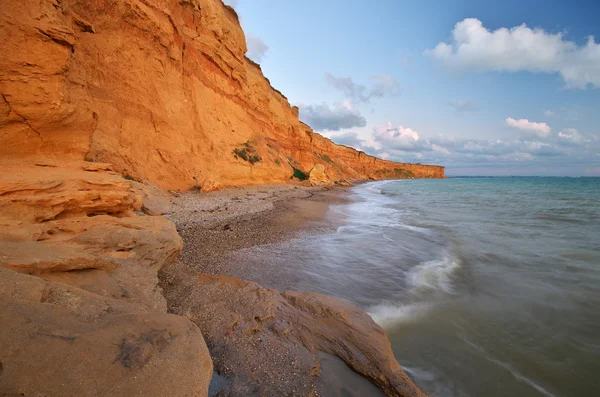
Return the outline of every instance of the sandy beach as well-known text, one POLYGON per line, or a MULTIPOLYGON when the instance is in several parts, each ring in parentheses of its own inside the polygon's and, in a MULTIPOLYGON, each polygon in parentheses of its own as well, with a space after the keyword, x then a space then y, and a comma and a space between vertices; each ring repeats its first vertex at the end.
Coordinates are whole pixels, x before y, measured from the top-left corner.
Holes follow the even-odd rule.
MULTIPOLYGON (((257 395, 376 396, 385 394, 366 379, 378 377, 359 358, 364 354, 379 365, 389 369, 390 377, 401 376, 403 383, 412 384, 394 360, 386 336, 365 313, 342 301, 319 294, 285 291, 295 284, 301 273, 275 267, 267 258, 259 262, 244 262, 244 249, 274 243, 280 243, 307 233, 313 235, 335 230, 337 221, 325 217, 329 205, 347 202, 348 187, 323 188, 283 185, 236 188, 205 194, 188 192, 174 197, 172 212, 167 215, 175 224, 184 241, 184 248, 178 261, 162 270, 158 276, 171 313, 187 316, 202 329, 213 360, 215 371, 209 395, 257 395), (367 374, 367 378, 358 375, 355 371, 367 374), (352 369, 346 364, 356 362, 352 369)), ((409 395, 420 395, 416 388, 407 387, 409 395)), ((397 388, 397 379, 390 388, 397 388)))
POLYGON ((333 224, 325 220, 325 215, 330 204, 342 203, 348 200, 345 196, 349 188, 345 187, 326 188, 282 185, 231 188, 207 194, 183 193, 174 198, 173 211, 166 216, 174 222, 184 241, 184 248, 179 260, 187 267, 201 273, 229 275, 253 281, 261 282, 265 275, 258 269, 244 268, 243 264, 233 264, 229 262, 230 254, 241 249, 283 241, 291 238, 300 233, 316 233, 332 230, 333 224))

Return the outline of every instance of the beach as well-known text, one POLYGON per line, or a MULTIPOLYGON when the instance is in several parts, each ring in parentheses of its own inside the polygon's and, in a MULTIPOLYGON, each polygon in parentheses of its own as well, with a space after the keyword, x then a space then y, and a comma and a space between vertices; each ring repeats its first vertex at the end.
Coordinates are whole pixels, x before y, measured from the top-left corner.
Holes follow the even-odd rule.
POLYGON ((171 212, 167 215, 175 224, 185 244, 179 260, 159 272, 160 284, 171 313, 187 316, 203 330, 215 368, 210 395, 301 395, 312 394, 323 396, 399 395, 416 396, 422 395, 398 366, 392 354, 385 334, 366 314, 352 305, 324 295, 289 291, 289 286, 297 285, 302 273, 283 268, 267 257, 260 263, 244 262, 244 250, 281 243, 306 235, 314 236, 335 231, 337 223, 325 218, 329 205, 347 203, 348 187, 333 188, 275 185, 228 189, 208 194, 188 193, 176 195, 171 212), (386 367, 392 382, 389 386, 378 384, 382 392, 368 378, 376 382, 381 370, 376 367, 386 367), (365 362, 363 355, 367 355, 377 366, 365 362))
MULTIPOLYGON (((595 387, 591 375, 597 368, 594 304, 598 299, 597 251, 592 238, 598 229, 597 180, 560 178, 462 178, 443 181, 409 181, 372 182, 349 188, 332 189, 295 187, 242 188, 197 197, 189 193, 174 200, 184 211, 171 214, 186 244, 178 267, 257 283, 239 285, 231 291, 252 290, 253 299, 239 299, 237 291, 221 299, 219 294, 193 298, 223 301, 201 307, 211 310, 254 305, 262 316, 277 316, 279 305, 270 300, 270 293, 290 290, 317 293, 323 303, 331 296, 352 303, 371 317, 347 323, 349 327, 369 322, 371 318, 384 329, 400 365, 424 391, 440 397, 489 395, 550 396, 588 395, 595 387), (203 215, 197 219, 193 214, 198 209, 203 215)), ((320 356, 320 375, 314 378, 316 389, 324 395, 335 395, 335 384, 351 384, 347 379, 363 379, 340 360, 320 356)), ((189 288, 181 288, 189 274, 174 281, 175 289, 164 288, 171 309, 180 314, 190 310, 189 288)), ((227 343, 212 345, 218 338, 205 336, 218 372, 233 361, 227 343)), ((263 362, 284 367, 285 360, 303 356, 296 351, 290 355, 276 346, 263 362)), ((273 348, 271 338, 261 336, 256 350, 273 348)), ((281 371, 273 381, 282 385, 291 372, 281 371)), ((203 280, 204 287, 222 283, 222 279, 203 280)), ((238 340, 238 348, 244 349, 248 340, 238 340)), ((307 328, 319 323, 313 317, 307 328)), ((245 357, 256 357, 255 349, 245 357)), ((377 395, 375 391, 355 395, 377 395)), ((213 321, 207 318, 200 329, 213 321)))

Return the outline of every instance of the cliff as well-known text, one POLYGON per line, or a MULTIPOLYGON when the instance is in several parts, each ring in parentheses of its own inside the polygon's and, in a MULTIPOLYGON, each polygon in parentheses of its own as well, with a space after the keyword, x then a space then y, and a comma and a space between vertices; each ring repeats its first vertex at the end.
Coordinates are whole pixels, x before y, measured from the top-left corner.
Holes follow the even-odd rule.
POLYGON ((418 177, 444 177, 444 167, 395 163, 381 160, 350 148, 337 145, 316 133, 298 120, 298 112, 281 93, 271 87, 258 65, 246 58, 245 37, 234 10, 217 0, 15 0, 4 2, 0 15, 0 154, 3 159, 43 158, 99 161, 110 163, 120 172, 136 179, 156 182, 165 189, 186 189, 199 185, 206 191, 228 186, 288 182, 296 168, 307 173, 315 164, 322 163, 330 180, 418 177))
MULTIPOLYGON (((259 66, 246 58, 245 38, 234 10, 217 0, 4 0, 0 12, 0 290, 0 395, 51 396, 207 395, 214 365, 208 349, 226 349, 234 364, 244 361, 247 352, 266 355, 263 344, 249 346, 239 341, 259 333, 263 342, 289 355, 295 352, 305 361, 299 366, 285 357, 282 374, 302 374, 303 382, 311 382, 319 375, 316 351, 335 354, 391 396, 423 396, 394 359, 386 334, 358 308, 335 299, 307 293, 278 293, 239 279, 194 274, 183 281, 188 296, 210 295, 210 300, 190 300, 184 311, 169 310, 156 274, 177 260, 183 243, 172 222, 161 216, 169 211, 169 195, 161 189, 201 189, 207 191, 229 186, 289 182, 294 175, 303 180, 312 168, 311 179, 326 183, 343 179, 444 177, 443 167, 387 162, 329 141, 299 121, 297 109, 264 78, 259 66)), ((244 386, 234 382, 231 395, 245 395, 244 386)), ((301 383, 306 395, 314 395, 314 386, 301 383)))

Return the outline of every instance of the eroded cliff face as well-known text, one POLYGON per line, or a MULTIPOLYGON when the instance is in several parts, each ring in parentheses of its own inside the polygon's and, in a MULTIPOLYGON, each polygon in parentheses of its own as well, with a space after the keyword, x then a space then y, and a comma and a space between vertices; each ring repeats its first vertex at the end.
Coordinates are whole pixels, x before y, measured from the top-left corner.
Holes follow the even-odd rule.
MULTIPOLYGON (((335 144, 298 121, 298 111, 266 81, 258 65, 245 58, 245 39, 235 12, 217 0, 3 0, 0 15, 0 324, 0 395, 36 395, 206 395, 214 367, 202 331, 214 347, 229 330, 228 317, 212 318, 206 310, 213 304, 224 305, 233 298, 242 303, 250 324, 260 313, 281 315, 264 319, 267 326, 260 335, 271 338, 280 331, 286 337, 271 344, 283 348, 303 342, 302 357, 313 359, 315 349, 336 354, 354 369, 366 375, 389 395, 423 395, 395 362, 385 335, 365 314, 336 300, 305 294, 280 294, 231 278, 190 277, 190 297, 202 290, 212 293, 211 301, 190 301, 189 311, 179 316, 167 313, 167 303, 158 284, 157 272, 177 258, 183 243, 173 224, 161 216, 169 210, 169 195, 153 184, 169 189, 200 187, 206 191, 228 186, 288 182, 295 171, 319 170, 310 175, 318 184, 341 179, 443 177, 443 168, 387 162, 335 144), (279 327, 281 321, 296 322, 303 328, 289 332, 279 327), (268 298, 253 304, 255 290, 268 298)), ((234 365, 243 357, 245 344, 231 343, 228 357, 234 365)), ((313 361, 306 359, 304 378, 314 379, 313 361)), ((229 305, 226 314, 246 319, 235 305, 229 305)), ((242 339, 247 328, 237 327, 242 339)))
POLYGON ((298 113, 281 93, 272 88, 258 65, 246 58, 245 37, 234 10, 214 0, 7 0, 0 9, 0 139, 0 155, 3 159, 24 157, 103 161, 112 163, 118 171, 136 178, 152 181, 167 189, 187 189, 199 184, 205 190, 238 185, 288 182, 295 167, 305 172, 322 163, 329 179, 371 179, 417 177, 444 177, 443 167, 402 164, 380 160, 353 149, 337 145, 316 133, 298 120, 298 113))

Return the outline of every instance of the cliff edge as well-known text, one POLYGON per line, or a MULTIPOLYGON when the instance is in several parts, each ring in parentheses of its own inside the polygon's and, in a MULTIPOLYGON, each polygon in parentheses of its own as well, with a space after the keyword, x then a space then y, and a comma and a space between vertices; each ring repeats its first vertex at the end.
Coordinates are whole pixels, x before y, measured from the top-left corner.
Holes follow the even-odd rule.
MULTIPOLYGON (((272 88, 257 64, 247 59, 245 39, 235 11, 218 0, 4 0, 0 12, 0 268, 0 395, 51 396, 207 395, 214 366, 208 349, 231 334, 239 342, 249 335, 261 335, 281 352, 294 346, 306 362, 291 369, 311 379, 318 375, 315 351, 335 354, 391 396, 423 396, 395 361, 384 332, 359 309, 333 298, 290 292, 282 294, 237 279, 196 275, 185 280, 190 297, 202 291, 212 299, 186 301, 186 313, 168 309, 156 274, 177 259, 183 244, 172 222, 161 216, 168 211, 169 197, 162 189, 198 189, 208 191, 230 186, 288 182, 294 178, 320 184, 347 179, 444 178, 444 167, 396 163, 378 159, 320 136, 298 120, 298 112, 281 93, 272 88), (212 318, 220 310, 226 317, 212 318)), ((263 355, 260 344, 251 348, 237 342, 218 345, 239 363, 247 352, 263 355)), ((230 395, 245 395, 244 385, 233 383, 230 395)))
POLYGON ((291 107, 287 99, 270 85, 257 64, 246 58, 246 41, 235 11, 218 0, 8 0, 0 10, 0 132, 0 158, 7 159, 26 157, 99 161, 113 164, 116 170, 137 179, 155 182, 165 189, 187 189, 200 185, 205 192, 221 187, 270 183, 287 183, 295 173, 301 177, 316 164, 323 164, 328 179, 440 178, 444 176, 444 167, 397 163, 382 160, 332 142, 298 120, 298 108, 291 107))

